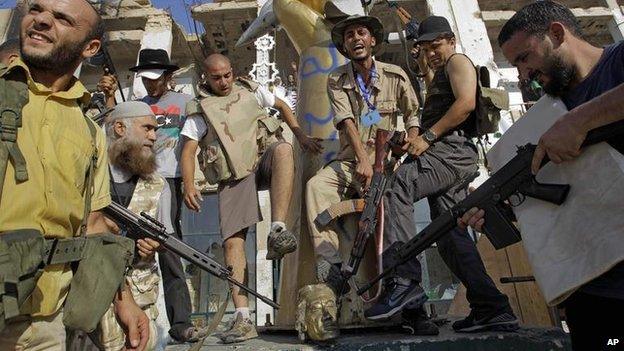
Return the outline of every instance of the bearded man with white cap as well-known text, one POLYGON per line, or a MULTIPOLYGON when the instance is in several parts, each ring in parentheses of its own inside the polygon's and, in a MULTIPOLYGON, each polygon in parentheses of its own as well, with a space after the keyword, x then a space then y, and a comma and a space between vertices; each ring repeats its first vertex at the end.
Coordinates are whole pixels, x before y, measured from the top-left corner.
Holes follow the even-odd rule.
MULTIPOLYGON (((118 104, 105 123, 106 134, 108 139, 108 152, 110 159, 109 169, 111 174, 110 183, 112 200, 138 214, 144 212, 161 221, 169 232, 173 231, 170 213, 170 200, 171 195, 168 183, 157 172, 156 154, 154 148, 157 137, 157 125, 156 117, 148 104, 136 100, 118 104)), ((127 275, 126 279, 136 302, 146 313, 150 319, 150 339, 148 343, 148 349, 154 348, 157 336, 155 322, 159 312, 156 308, 159 280, 158 267, 153 254, 160 247, 157 241, 146 238, 137 240, 137 248, 138 256, 127 275)), ((110 309, 101 321, 102 332, 100 340, 105 350, 122 349, 124 340, 123 332, 110 309)), ((204 336, 201 330, 192 328, 185 332, 187 340, 204 336)), ((160 255, 165 254, 164 250, 160 255)))
MULTIPOLYGON (((148 94, 140 100, 148 104, 156 117, 157 127, 154 149, 156 156, 156 172, 165 178, 171 190, 169 197, 172 221, 175 235, 181 240, 182 234, 180 223, 182 191, 182 181, 179 164, 181 149, 180 132, 186 119, 185 112, 185 105, 192 99, 191 95, 176 92, 169 89, 173 73, 180 68, 171 63, 167 52, 162 49, 144 49, 139 52, 138 64, 130 69, 140 77, 148 94)), ((185 276, 179 256, 169 252, 164 252, 158 257, 162 273, 165 300, 168 318, 171 326, 169 333, 175 341, 182 342, 192 341, 195 337, 188 332, 193 330, 190 320, 191 308, 190 297, 186 283, 185 276)), ((104 75, 100 81, 99 87, 107 96, 107 101, 111 101, 110 96, 114 96, 116 84, 112 81, 110 75, 104 75)))

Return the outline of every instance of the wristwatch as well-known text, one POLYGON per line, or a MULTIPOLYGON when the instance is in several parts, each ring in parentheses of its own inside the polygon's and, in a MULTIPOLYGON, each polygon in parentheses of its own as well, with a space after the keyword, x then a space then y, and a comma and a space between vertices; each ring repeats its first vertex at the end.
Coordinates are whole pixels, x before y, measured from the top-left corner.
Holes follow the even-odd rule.
POLYGON ((437 139, 437 135, 432 131, 430 129, 426 129, 421 135, 422 138, 430 145, 432 145, 435 141, 437 139))

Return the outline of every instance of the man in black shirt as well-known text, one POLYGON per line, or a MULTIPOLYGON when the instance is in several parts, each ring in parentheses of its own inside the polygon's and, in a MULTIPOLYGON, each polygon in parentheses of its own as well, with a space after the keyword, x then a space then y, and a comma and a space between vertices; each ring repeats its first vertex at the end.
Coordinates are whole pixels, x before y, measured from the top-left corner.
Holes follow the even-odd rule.
MULTIPOLYGON (((468 184, 477 171, 477 150, 468 137, 474 133, 474 112, 476 105, 477 77, 475 67, 467 56, 455 52, 456 39, 447 20, 438 16, 430 16, 420 24, 417 41, 428 65, 434 70, 427 75, 431 80, 427 85, 427 92, 420 123, 420 135, 405 137, 410 142, 403 147, 411 155, 398 169, 384 199, 384 237, 386 250, 383 261, 385 268, 390 266, 395 245, 406 242, 417 234, 414 216, 414 203, 423 198, 427 198, 432 219, 449 209, 466 197, 468 184)), ((465 228, 455 228, 437 242, 438 250, 445 263, 466 287, 471 310, 468 317, 453 324, 454 331, 463 332, 473 332, 489 330, 514 330, 518 328, 517 320, 509 304, 507 297, 498 290, 486 271, 475 244, 465 228)), ((419 260, 416 258, 398 266, 393 276, 385 280, 385 291, 375 304, 364 313, 366 317, 373 320, 387 318, 402 310, 406 329, 415 334, 434 334, 438 332, 423 320, 426 315, 421 307, 427 296, 420 284, 422 274, 419 260)))
MULTIPOLYGON (((498 41, 507 60, 519 69, 521 78, 537 80, 547 94, 561 98, 569 111, 541 136, 532 164, 532 170, 535 175, 545 154, 555 163, 573 160, 582 153, 580 147, 589 130, 624 119, 624 41, 602 48, 596 47, 584 40, 582 31, 575 17, 569 9, 555 2, 541 1, 526 6, 516 13, 504 26, 499 34, 498 41)), ((624 314, 624 263, 620 262, 604 274, 584 284, 563 303, 574 349, 579 350, 609 349, 607 342, 611 339, 623 339, 624 331, 620 323, 614 323, 606 315, 618 316, 624 314)), ((472 209, 459 221, 462 226, 470 225, 481 231, 484 220, 482 210, 472 209)), ((624 149, 621 137, 609 144, 621 153, 624 149)), ((621 216, 621 208, 613 211, 613 216, 621 216)))

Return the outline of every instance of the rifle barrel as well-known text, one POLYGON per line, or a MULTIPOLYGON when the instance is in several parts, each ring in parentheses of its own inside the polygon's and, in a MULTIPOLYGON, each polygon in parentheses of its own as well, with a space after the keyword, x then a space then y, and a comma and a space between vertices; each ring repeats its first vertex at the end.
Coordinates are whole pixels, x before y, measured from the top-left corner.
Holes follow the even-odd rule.
POLYGON ((272 307, 279 309, 280 305, 250 288, 232 278, 231 271, 220 264, 212 258, 169 234, 163 229, 148 220, 137 215, 119 204, 112 202, 109 206, 103 209, 104 213, 109 216, 114 220, 127 227, 129 231, 135 231, 142 236, 150 237, 160 242, 163 247, 192 263, 209 273, 221 279, 223 279, 251 294, 272 307))

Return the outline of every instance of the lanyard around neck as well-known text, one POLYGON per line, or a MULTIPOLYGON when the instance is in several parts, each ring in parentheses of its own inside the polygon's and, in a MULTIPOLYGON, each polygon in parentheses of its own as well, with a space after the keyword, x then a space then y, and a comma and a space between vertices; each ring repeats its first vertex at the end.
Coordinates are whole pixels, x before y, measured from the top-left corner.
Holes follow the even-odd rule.
POLYGON ((358 72, 356 72, 356 81, 359 88, 360 94, 368 106, 369 110, 374 110, 377 108, 371 103, 372 83, 374 79, 376 79, 377 75, 375 67, 373 66, 370 71, 371 81, 371 89, 369 90, 364 82, 362 75, 358 72))

